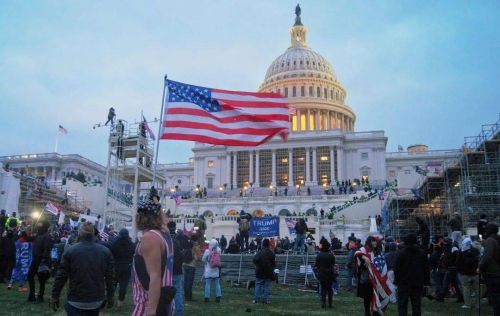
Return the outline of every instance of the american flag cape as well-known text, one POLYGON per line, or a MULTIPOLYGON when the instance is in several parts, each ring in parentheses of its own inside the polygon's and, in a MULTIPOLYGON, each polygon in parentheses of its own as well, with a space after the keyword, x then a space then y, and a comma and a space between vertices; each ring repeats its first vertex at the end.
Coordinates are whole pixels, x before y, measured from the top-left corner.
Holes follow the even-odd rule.
POLYGON ((276 93, 258 93, 222 90, 186 84, 169 80, 165 81, 168 91, 165 103, 164 117, 162 125, 161 139, 170 139, 194 141, 216 145, 235 146, 256 146, 269 140, 277 134, 285 141, 289 131, 289 108, 287 99, 276 93))
POLYGON ((363 247, 355 253, 356 260, 362 260, 361 257, 364 256, 369 258, 371 262, 368 267, 369 277, 372 285, 373 291, 370 307, 371 311, 376 311, 383 315, 386 308, 390 302, 390 297, 392 293, 390 282, 387 275, 387 266, 383 255, 374 256, 373 252, 369 252, 366 247, 363 247))

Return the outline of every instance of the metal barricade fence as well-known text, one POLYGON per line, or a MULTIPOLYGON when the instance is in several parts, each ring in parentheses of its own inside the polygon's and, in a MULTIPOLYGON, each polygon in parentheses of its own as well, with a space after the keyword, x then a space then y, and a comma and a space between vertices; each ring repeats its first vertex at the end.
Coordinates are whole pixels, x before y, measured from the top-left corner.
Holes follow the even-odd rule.
MULTIPOLYGON (((292 285, 313 287, 317 285, 317 280, 314 271, 314 267, 317 253, 311 254, 306 253, 298 254, 287 253, 276 255, 276 264, 275 269, 279 269, 278 280, 279 283, 285 285, 292 285)), ((255 280, 255 267, 252 260, 255 254, 243 253, 245 254, 223 254, 221 257, 221 278, 225 281, 235 282, 239 284, 255 280)), ((335 255, 336 263, 336 267, 339 273, 337 280, 340 285, 345 286, 347 277, 346 265, 347 257, 344 253, 335 255)), ((195 280, 201 280, 203 276, 203 264, 197 265, 195 280)))

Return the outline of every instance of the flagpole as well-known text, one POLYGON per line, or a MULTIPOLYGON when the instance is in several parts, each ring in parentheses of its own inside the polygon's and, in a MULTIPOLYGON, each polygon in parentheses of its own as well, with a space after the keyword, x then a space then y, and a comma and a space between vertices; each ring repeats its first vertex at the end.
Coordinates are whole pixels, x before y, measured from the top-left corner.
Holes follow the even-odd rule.
POLYGON ((165 103, 165 99, 167 80, 167 76, 165 73, 164 80, 164 84, 162 100, 162 104, 160 118, 158 130, 155 153, 155 158, 153 176, 152 184, 154 187, 155 183, 157 170, 158 158, 159 146, 159 142, 161 138, 161 133, 163 125, 164 107, 165 103))

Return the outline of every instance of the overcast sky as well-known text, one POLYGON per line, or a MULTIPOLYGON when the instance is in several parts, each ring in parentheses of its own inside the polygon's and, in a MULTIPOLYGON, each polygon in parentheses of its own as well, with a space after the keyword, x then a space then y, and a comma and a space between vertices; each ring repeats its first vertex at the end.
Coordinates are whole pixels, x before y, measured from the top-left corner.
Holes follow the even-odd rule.
MULTIPOLYGON (((53 152, 58 124, 63 125, 69 132, 60 138, 59 153, 77 153, 103 164, 106 159, 106 129, 91 129, 96 122, 104 122, 109 107, 114 106, 119 117, 131 122, 138 120, 142 109, 149 120, 160 115, 164 73, 172 79, 198 85, 234 90, 256 91, 262 81, 268 66, 290 45, 289 28, 293 25, 296 1, 164 1, 2 1, 0 5, 0 119, 0 155, 53 152)), ((398 144, 426 143, 433 149, 458 148, 463 142, 463 137, 478 134, 482 125, 498 121, 500 109, 500 88, 498 78, 500 71, 500 1, 302 1, 302 20, 308 29, 308 44, 331 62, 339 79, 348 92, 347 102, 357 114, 356 131, 384 130, 389 139, 387 151, 396 151, 398 144)), ((190 142, 162 141, 160 147, 160 162, 185 162, 192 155, 190 142)), ((157 123, 151 126, 157 132, 157 123)))

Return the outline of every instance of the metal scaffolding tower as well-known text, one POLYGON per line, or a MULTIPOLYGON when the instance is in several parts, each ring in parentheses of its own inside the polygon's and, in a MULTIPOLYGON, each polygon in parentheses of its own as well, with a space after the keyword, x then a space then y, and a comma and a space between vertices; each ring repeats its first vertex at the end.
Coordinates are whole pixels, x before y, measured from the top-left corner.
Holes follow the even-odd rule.
POLYGON ((117 124, 111 128, 111 130, 108 141, 108 156, 105 186, 106 194, 104 217, 107 224, 114 223, 115 227, 127 227, 131 228, 133 237, 135 234, 135 226, 133 223, 136 213, 138 201, 144 199, 149 198, 149 191, 152 185, 157 189, 161 197, 164 189, 165 181, 163 176, 157 174, 153 184, 153 167, 154 149, 153 142, 148 140, 145 128, 142 122, 130 124, 123 120, 118 120, 117 124))
POLYGON ((480 215, 485 214, 490 222, 500 222, 500 117, 496 123, 483 125, 479 135, 472 137, 465 137, 464 144, 460 153, 452 152, 442 161, 443 173, 438 175, 426 176, 416 187, 421 195, 421 199, 414 196, 394 197, 389 203, 388 209, 390 233, 397 237, 402 236, 406 233, 418 229, 414 217, 419 216, 427 221, 433 235, 442 234, 447 234, 447 223, 453 213, 458 212, 463 218, 464 228, 470 234, 476 234, 475 228, 480 215))

